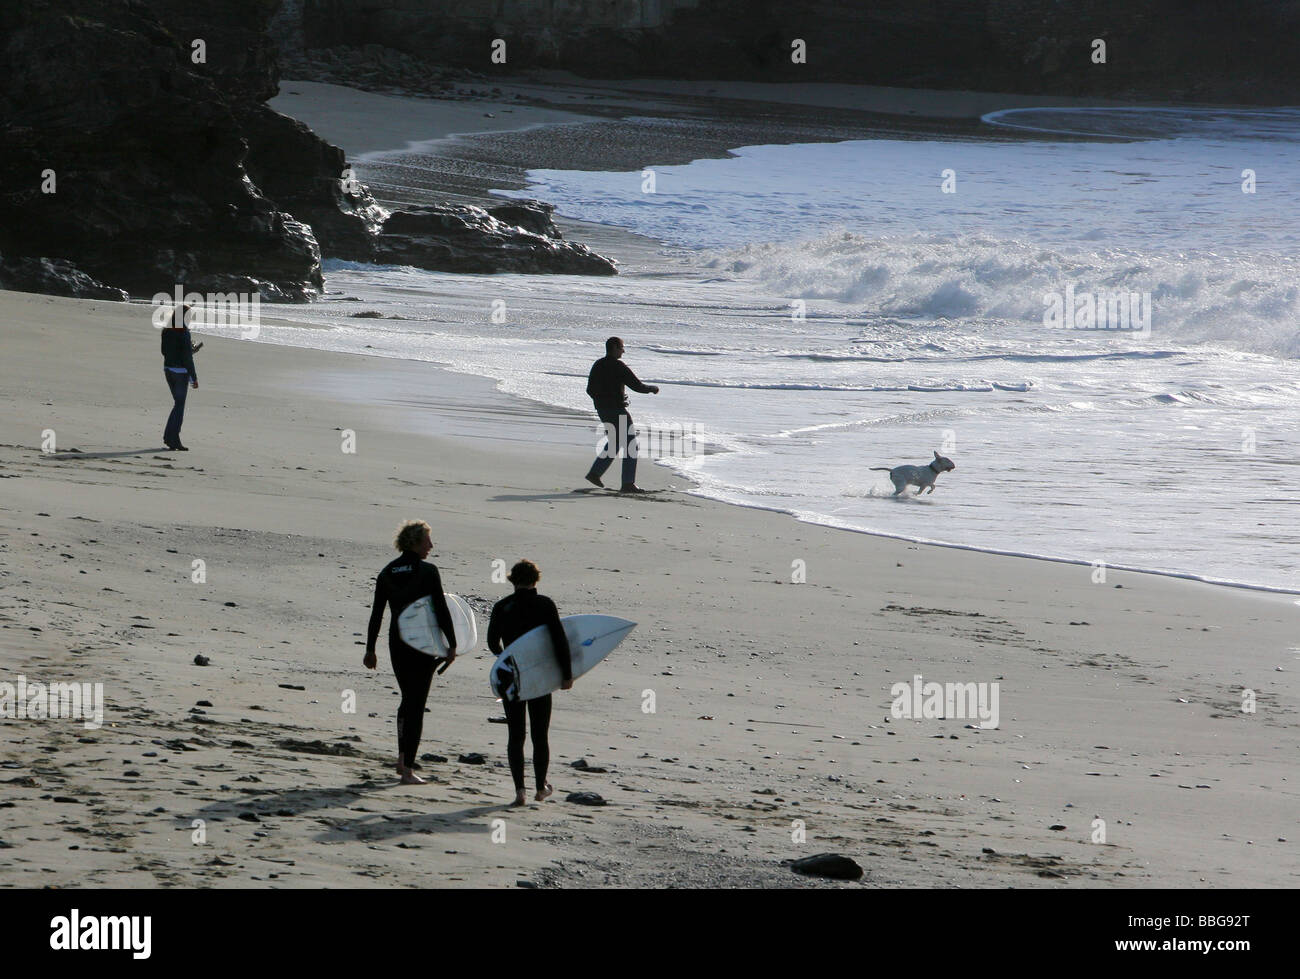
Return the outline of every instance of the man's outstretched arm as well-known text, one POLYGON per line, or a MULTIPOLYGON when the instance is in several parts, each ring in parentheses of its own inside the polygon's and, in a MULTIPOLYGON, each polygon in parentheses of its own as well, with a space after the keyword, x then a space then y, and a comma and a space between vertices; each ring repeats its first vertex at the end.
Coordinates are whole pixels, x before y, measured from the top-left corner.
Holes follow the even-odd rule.
POLYGON ((639 393, 646 394, 657 394, 660 389, 656 386, 643 384, 626 364, 619 362, 620 367, 622 367, 624 385, 639 393))

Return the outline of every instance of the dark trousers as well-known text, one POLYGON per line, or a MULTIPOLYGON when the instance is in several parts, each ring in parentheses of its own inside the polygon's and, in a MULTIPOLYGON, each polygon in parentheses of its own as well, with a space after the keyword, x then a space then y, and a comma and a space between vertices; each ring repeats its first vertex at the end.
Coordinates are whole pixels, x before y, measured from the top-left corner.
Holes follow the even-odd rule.
POLYGON ((182 425, 187 394, 190 378, 189 374, 164 370, 165 375, 174 403, 166 424, 164 435, 164 444, 169 447, 180 444, 180 434, 182 425))
POLYGON ((389 645, 391 661, 401 694, 397 717, 398 748, 402 763, 409 768, 414 764, 421 738, 425 708, 430 687, 438 660, 415 649, 390 636, 389 645))
POLYGON ((548 694, 526 702, 503 700, 508 727, 508 759, 516 790, 522 792, 525 788, 524 757, 524 743, 527 726, 525 716, 531 724, 531 736, 533 751, 533 764, 536 786, 539 791, 544 788, 549 765, 549 750, 548 733, 552 707, 552 696, 548 694))
POLYGON ((622 466, 622 486, 635 485, 637 462, 637 451, 636 432, 630 414, 624 413, 601 415, 600 420, 605 425, 606 438, 589 472, 590 475, 598 479, 606 472, 620 451, 624 454, 622 466))

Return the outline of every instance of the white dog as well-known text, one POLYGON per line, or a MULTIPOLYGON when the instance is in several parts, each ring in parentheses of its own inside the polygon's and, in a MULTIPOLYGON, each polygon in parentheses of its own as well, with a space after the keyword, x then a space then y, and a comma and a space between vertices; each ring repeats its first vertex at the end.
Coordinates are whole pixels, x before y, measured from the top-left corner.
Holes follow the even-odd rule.
POLYGON ((949 459, 942 456, 936 451, 932 463, 923 466, 911 465, 903 465, 890 469, 886 467, 869 467, 874 471, 887 471, 895 487, 894 496, 900 495, 909 484, 918 486, 918 495, 928 490, 932 495, 937 477, 940 473, 955 470, 955 464, 949 459))

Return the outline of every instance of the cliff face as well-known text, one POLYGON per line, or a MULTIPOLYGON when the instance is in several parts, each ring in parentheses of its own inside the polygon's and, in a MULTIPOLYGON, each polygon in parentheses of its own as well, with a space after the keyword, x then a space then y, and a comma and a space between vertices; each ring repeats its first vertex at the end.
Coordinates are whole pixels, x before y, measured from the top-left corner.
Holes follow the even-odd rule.
POLYGON ((247 152, 237 115, 275 89, 274 51, 263 30, 275 0, 224 0, 206 5, 202 20, 191 20, 183 0, 29 0, 0 9, 0 252, 5 258, 42 257, 62 259, 110 285, 143 295, 172 290, 178 282, 195 291, 260 291, 266 299, 308 299, 322 284, 317 243, 310 230, 263 196, 243 168, 247 152), (193 61, 194 39, 205 42, 207 64, 193 61))
POLYGON ((277 51, 267 27, 278 13, 278 31, 292 35, 295 6, 270 0, 29 0, 0 6, 0 287, 113 299, 173 292, 178 285, 190 292, 259 294, 265 300, 307 301, 322 290, 321 253, 359 260, 397 260, 431 269, 614 274, 614 264, 548 232, 536 233, 481 209, 425 208, 384 226, 390 216, 357 182, 346 180, 344 152, 264 103, 278 91, 277 51))
POLYGON ((486 72, 534 67, 561 68, 588 77, 660 77, 839 82, 1081 95, 1140 95, 1177 99, 1265 102, 1293 101, 1300 92, 1300 59, 1292 54, 1300 17, 1299 0, 1002 0, 661 0, 295 0, 293 22, 309 48, 375 43, 433 60, 486 72), (507 41, 507 64, 499 67, 488 60, 493 39, 507 41), (791 41, 807 42, 807 64, 791 62, 791 41), (1092 63, 1093 40, 1107 41, 1106 64, 1092 63))

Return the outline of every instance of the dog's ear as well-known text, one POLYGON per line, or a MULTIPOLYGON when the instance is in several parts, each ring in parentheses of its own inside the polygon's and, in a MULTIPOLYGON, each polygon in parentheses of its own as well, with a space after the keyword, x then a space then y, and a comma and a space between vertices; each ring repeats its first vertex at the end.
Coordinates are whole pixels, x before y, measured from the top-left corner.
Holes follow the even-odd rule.
POLYGON ((940 459, 942 458, 939 453, 935 450, 934 455, 936 460, 940 459))

